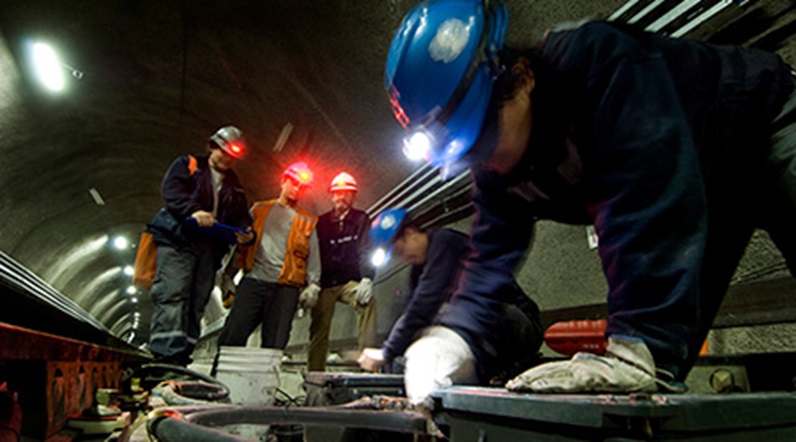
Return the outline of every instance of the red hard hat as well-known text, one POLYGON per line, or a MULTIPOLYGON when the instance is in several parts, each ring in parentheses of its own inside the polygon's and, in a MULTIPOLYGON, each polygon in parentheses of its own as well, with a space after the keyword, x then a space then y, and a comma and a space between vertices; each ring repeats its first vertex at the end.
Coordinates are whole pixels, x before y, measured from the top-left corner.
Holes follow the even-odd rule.
POLYGON ((329 192, 342 191, 358 191, 358 184, 353 176, 345 172, 341 172, 333 178, 330 184, 329 188, 329 192))
POLYGON ((290 165, 284 172, 284 176, 289 177, 293 179, 297 182, 303 186, 307 186, 311 185, 313 178, 312 172, 306 163, 302 162, 297 162, 290 165))

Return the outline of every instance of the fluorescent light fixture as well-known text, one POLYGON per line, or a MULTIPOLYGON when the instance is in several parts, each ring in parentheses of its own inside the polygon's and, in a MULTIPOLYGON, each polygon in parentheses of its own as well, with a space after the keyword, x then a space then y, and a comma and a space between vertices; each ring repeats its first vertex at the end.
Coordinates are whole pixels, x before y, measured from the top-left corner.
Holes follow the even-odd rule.
POLYGON ((93 187, 89 189, 89 192, 93 199, 95 203, 99 206, 104 206, 105 202, 99 191, 95 188, 93 187))
POLYGON ((38 42, 32 45, 32 58, 34 70, 38 78, 47 89, 54 92, 59 92, 64 89, 65 83, 62 65, 57 55, 52 47, 44 43, 38 42))
POLYGON ((285 145, 294 127, 290 121, 284 125, 282 130, 277 140, 273 149, 274 152, 281 152, 285 145))
POLYGON ((125 237, 119 236, 115 238, 113 243, 114 247, 120 250, 123 250, 127 248, 129 244, 127 239, 125 237))

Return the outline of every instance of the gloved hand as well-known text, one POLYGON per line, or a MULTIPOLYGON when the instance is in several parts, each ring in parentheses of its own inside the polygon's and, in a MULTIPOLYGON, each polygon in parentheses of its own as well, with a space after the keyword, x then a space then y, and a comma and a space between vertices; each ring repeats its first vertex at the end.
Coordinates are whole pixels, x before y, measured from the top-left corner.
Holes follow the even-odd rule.
POLYGON ((303 289, 299 296, 299 304, 302 309, 310 309, 317 303, 318 295, 321 290, 320 286, 314 283, 312 283, 303 289))
POLYGON ((406 361, 406 366, 404 378, 406 394, 411 404, 416 405, 422 405, 430 409, 432 404, 429 397, 430 393, 440 387, 456 384, 464 384, 477 382, 475 358, 467 343, 459 334, 448 328, 440 326, 432 326, 423 330, 421 337, 410 346, 405 353, 406 361))
POLYGON ((364 348, 360 356, 357 361, 361 368, 366 371, 375 372, 386 363, 382 349, 378 348, 364 348))
POLYGON ((353 290, 356 296, 356 302, 362 305, 367 305, 371 301, 373 294, 372 282, 370 278, 362 278, 361 280, 353 290))
MULTIPOLYGON (((616 335, 609 338, 605 357, 583 352, 576 353, 571 360, 546 363, 530 369, 508 382, 506 388, 513 391, 532 391, 538 393, 613 393, 654 392, 658 391, 658 383, 655 376, 655 365, 651 354, 644 342, 637 338, 616 335)), ((675 392, 675 387, 669 387, 670 391, 675 392)))
POLYGON ((233 303, 237 288, 232 277, 225 273, 221 272, 220 275, 219 287, 221 291, 222 304, 226 309, 231 308, 232 303, 233 303))

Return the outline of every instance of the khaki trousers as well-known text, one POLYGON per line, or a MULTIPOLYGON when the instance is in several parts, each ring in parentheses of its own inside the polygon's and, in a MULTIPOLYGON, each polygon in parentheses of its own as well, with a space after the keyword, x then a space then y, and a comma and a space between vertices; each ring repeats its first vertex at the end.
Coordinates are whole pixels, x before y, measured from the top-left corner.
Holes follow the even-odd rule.
POLYGON ((310 341, 308 355, 308 371, 325 371, 331 323, 336 303, 340 302, 348 305, 355 309, 357 314, 357 333, 359 349, 371 346, 377 346, 376 337, 376 302, 375 297, 366 305, 357 304, 353 290, 357 285, 358 281, 349 281, 348 283, 324 289, 320 293, 317 303, 311 310, 310 341))

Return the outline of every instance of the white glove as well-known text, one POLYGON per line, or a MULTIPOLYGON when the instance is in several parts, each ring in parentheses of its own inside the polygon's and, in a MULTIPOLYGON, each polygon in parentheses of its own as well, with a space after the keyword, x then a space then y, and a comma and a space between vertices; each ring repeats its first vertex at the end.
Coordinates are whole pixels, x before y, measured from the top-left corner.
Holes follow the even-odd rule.
POLYGON ((373 294, 373 284, 370 278, 362 278, 361 280, 353 290, 356 296, 356 300, 358 304, 367 305, 371 301, 373 294))
POLYGON ((301 308, 306 309, 310 309, 317 303, 318 295, 321 290, 320 286, 314 283, 312 283, 303 289, 299 296, 299 304, 301 308))
POLYGON ((406 359, 406 365, 404 378, 406 394, 411 404, 420 405, 431 408, 432 403, 429 397, 430 393, 440 387, 449 386, 453 384, 477 383, 475 359, 473 354, 465 340, 458 334, 452 330, 441 326, 432 326, 423 330, 421 337, 410 346, 405 353, 406 359))
POLYGON ((222 272, 220 275, 220 280, 219 287, 221 291, 222 297, 222 303, 225 308, 230 308, 233 300, 236 294, 237 287, 232 276, 222 272))
MULTIPOLYGON (((645 343, 639 339, 616 335, 609 338, 605 357, 583 352, 576 353, 571 360, 546 363, 528 370, 506 383, 506 388, 513 391, 532 391, 538 393, 608 393, 657 392, 658 387, 655 375, 655 366, 652 356, 645 343)), ((676 386, 667 386, 670 391, 677 392, 676 386)))
POLYGON ((361 368, 366 371, 374 372, 384 365, 386 363, 382 349, 378 348, 364 348, 360 356, 357 361, 361 368))

